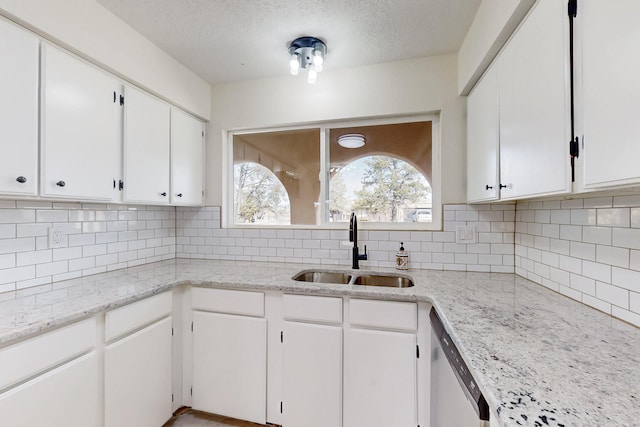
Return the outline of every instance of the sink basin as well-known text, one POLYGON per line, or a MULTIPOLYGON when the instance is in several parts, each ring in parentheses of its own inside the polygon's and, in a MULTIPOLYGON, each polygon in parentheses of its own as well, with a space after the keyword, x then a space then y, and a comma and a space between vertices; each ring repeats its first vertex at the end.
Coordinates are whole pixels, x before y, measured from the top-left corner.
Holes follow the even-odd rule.
POLYGON ((413 282, 410 278, 402 276, 389 274, 390 275, 367 274, 356 276, 353 282, 354 285, 378 286, 404 288, 414 286, 413 282))
POLYGON ((308 282, 327 283, 344 284, 348 284, 352 278, 351 274, 338 272, 314 271, 302 271, 293 277, 293 280, 300 281, 308 282))
POLYGON ((317 270, 306 270, 298 273, 292 279, 297 281, 321 283, 343 284, 390 287, 405 288, 414 286, 412 279, 406 276, 395 274, 378 274, 372 273, 354 274, 346 272, 337 272, 317 270))

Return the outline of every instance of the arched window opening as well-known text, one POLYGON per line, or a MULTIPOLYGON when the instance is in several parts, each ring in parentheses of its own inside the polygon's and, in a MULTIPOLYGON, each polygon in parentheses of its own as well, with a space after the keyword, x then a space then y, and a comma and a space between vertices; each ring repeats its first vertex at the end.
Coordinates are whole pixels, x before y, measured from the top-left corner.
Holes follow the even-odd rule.
POLYGON ((290 225, 291 220, 289 196, 283 184, 271 170, 259 164, 251 162, 243 162, 234 165, 234 223, 239 224, 284 225, 290 225))
POLYGON ((351 211, 356 213, 361 221, 378 222, 432 222, 432 189, 425 175, 409 163, 401 159, 383 155, 373 155, 357 159, 336 170, 331 171, 330 188, 330 222, 348 222, 351 211))

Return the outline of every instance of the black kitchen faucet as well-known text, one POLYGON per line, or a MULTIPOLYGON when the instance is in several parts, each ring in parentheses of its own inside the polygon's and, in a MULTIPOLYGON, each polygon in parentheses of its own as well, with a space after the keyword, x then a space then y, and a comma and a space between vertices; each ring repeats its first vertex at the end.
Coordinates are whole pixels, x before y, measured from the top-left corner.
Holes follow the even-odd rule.
POLYGON ((359 249, 357 245, 357 218, 354 212, 352 212, 350 220, 349 237, 349 241, 353 242, 352 255, 352 269, 359 269, 359 260, 367 260, 368 256, 367 257, 366 244, 364 247, 364 254, 359 254, 359 249))

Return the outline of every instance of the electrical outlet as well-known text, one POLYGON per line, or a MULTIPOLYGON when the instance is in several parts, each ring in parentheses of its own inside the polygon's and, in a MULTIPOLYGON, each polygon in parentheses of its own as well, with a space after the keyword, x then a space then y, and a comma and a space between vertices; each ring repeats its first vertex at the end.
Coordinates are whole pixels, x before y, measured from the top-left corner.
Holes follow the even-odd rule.
POLYGON ((56 248, 60 248, 64 246, 65 240, 65 234, 63 228, 59 226, 53 226, 48 228, 49 236, 49 248, 53 249, 56 248))
POLYGON ((469 226, 456 226, 456 243, 465 244, 476 243, 476 232, 474 224, 469 226))

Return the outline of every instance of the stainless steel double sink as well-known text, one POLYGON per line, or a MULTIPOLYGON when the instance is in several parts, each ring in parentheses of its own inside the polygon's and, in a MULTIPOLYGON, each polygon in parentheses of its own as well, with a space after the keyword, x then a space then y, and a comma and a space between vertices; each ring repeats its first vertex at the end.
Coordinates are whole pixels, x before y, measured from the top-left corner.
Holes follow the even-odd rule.
POLYGON ((403 288, 412 287, 414 284, 411 278, 405 275, 389 273, 379 273, 365 272, 361 273, 351 272, 338 272, 326 270, 303 270, 292 277, 293 280, 305 282, 357 285, 377 286, 403 288))

